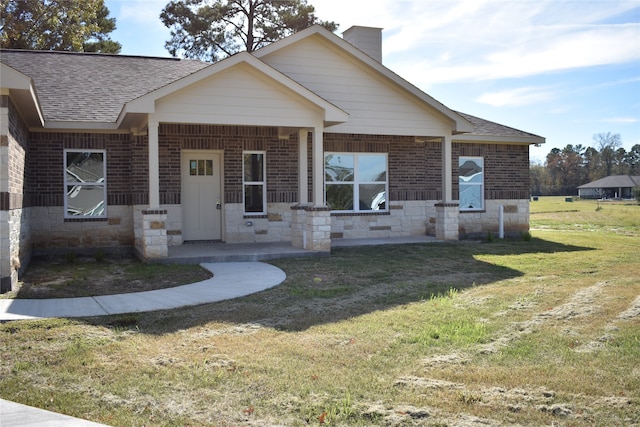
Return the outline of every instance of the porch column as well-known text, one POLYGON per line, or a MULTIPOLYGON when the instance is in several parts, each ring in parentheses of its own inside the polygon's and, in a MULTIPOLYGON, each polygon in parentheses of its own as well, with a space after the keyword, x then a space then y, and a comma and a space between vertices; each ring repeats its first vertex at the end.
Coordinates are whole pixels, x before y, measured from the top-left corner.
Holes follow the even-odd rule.
POLYGON ((443 191, 442 200, 443 203, 448 203, 452 202, 452 141, 450 136, 446 136, 443 138, 442 153, 442 169, 443 173, 442 180, 442 193, 443 191))
POLYGON ((149 166, 149 209, 158 209, 160 205, 159 196, 159 137, 158 132, 159 122, 150 120, 148 124, 148 152, 149 160, 148 158, 149 166))
POLYGON ((298 132, 299 147, 298 166, 299 183, 298 181, 298 199, 299 205, 308 205, 308 154, 307 156, 308 148, 308 137, 309 129, 300 129, 298 132))
POLYGON ((452 148, 452 140, 451 136, 444 136, 442 146, 442 201, 436 204, 436 238, 442 240, 459 240, 459 202, 454 201, 452 192, 453 187, 452 166, 453 161, 452 148))
POLYGON ((304 215, 301 211, 298 215, 298 221, 305 221, 303 226, 302 235, 302 244, 304 249, 320 252, 329 252, 331 249, 331 240, 330 236, 331 226, 331 220, 329 208, 325 205, 324 198, 324 161, 323 138, 323 125, 319 124, 313 128, 312 141, 312 204, 304 207, 304 215))
POLYGON ((317 126, 313 128, 312 143, 312 160, 313 164, 312 187, 313 203, 314 207, 325 207, 324 198, 324 166, 323 143, 323 126, 317 126))
POLYGON ((167 211, 160 208, 159 187, 159 135, 158 131, 159 123, 150 119, 148 125, 148 151, 149 173, 149 204, 148 208, 141 211, 139 216, 135 215, 135 234, 136 250, 139 257, 144 260, 163 258, 168 257, 168 238, 166 233, 167 211))
POLYGON ((300 248, 307 248, 307 217, 306 210, 309 206, 308 193, 308 139, 309 129, 299 129, 298 134, 298 204, 291 207, 292 211, 292 246, 300 248))

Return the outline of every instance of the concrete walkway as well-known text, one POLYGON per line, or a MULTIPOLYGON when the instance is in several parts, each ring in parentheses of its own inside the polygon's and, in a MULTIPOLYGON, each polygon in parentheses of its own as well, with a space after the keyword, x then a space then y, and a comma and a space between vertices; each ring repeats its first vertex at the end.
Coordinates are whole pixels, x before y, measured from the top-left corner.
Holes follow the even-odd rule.
POLYGON ((0 426, 5 427, 101 427, 105 427, 105 425, 92 422, 28 406, 0 399, 0 426))
POLYGON ((207 280, 192 284, 159 290, 104 296, 73 298, 38 299, 0 299, 0 321, 63 317, 88 317, 172 309, 181 307, 215 302, 249 295, 281 284, 286 278, 285 272, 276 267, 262 262, 233 262, 229 263, 206 263, 200 264, 215 275, 207 280))
MULTIPOLYGON (((240 297, 261 291, 281 284, 286 278, 285 272, 274 266, 258 262, 233 262, 231 263, 203 263, 202 266, 215 274, 212 278, 198 283, 171 288, 151 291, 106 296, 75 298, 41 299, 12 299, 0 300, 0 321, 62 317, 86 317, 161 310, 215 302, 240 297)), ((104 425, 0 399, 0 427, 49 427, 99 427, 104 425)))

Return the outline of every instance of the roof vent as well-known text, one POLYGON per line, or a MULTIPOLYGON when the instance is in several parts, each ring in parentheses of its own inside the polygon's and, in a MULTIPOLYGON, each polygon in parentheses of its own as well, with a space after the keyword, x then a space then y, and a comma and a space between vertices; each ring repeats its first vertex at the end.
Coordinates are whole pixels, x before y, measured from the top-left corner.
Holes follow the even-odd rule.
POLYGON ((343 33, 343 39, 368 55, 380 63, 382 62, 382 28, 367 27, 361 26, 353 26, 344 32, 343 33))

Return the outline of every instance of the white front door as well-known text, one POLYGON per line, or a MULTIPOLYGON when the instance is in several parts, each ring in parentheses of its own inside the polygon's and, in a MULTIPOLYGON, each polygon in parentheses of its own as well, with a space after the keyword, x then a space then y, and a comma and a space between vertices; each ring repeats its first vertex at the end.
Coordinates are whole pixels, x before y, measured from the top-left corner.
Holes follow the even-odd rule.
POLYGON ((206 240, 222 240, 222 177, 221 152, 195 151, 182 151, 182 191, 181 197, 182 209, 182 227, 183 241, 206 240))

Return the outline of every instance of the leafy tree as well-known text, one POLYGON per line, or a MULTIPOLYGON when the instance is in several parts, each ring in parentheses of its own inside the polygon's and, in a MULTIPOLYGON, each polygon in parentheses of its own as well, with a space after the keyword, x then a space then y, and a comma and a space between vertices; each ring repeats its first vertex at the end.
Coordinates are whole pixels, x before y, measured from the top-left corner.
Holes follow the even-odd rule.
POLYGON ((109 11, 102 0, 0 0, 0 48, 39 50, 82 51, 106 53, 119 53, 121 45, 109 38, 108 34, 116 29, 115 18, 108 18, 109 11))
POLYGON ((623 173, 630 175, 640 175, 640 144, 636 144, 631 148, 629 152, 624 155, 623 162, 627 170, 623 173))
POLYGON ((304 0, 172 0, 163 10, 160 17, 165 26, 171 29, 171 38, 164 45, 173 56, 182 55, 187 58, 208 60, 214 62, 242 50, 250 52, 315 24, 319 24, 332 31, 338 28, 335 22, 321 21, 314 15, 315 9, 304 0))
POLYGON ((616 158, 616 150, 622 146, 622 142, 620 134, 612 134, 608 132, 606 133, 600 133, 593 136, 593 139, 599 149, 602 162, 605 169, 605 176, 612 176, 614 165, 616 158))

